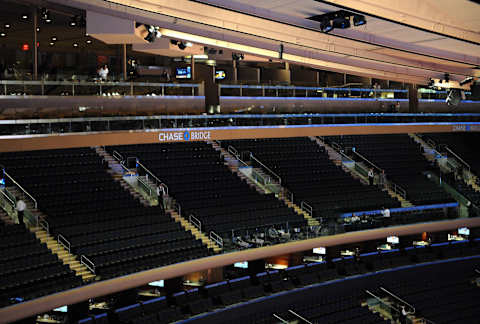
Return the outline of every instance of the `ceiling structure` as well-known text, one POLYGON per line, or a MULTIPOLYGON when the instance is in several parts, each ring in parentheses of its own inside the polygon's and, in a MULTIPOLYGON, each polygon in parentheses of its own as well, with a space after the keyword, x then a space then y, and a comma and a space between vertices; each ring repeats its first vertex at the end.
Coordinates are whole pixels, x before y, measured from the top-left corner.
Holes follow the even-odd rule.
POLYGON ((132 0, 50 0, 56 3, 78 7, 89 12, 96 12, 128 20, 160 26, 163 36, 208 46, 274 59, 280 58, 285 61, 331 71, 411 83, 425 84, 430 77, 438 78, 449 72, 453 80, 461 80, 468 76, 480 76, 480 5, 468 0, 457 0, 454 7, 449 0, 416 0, 400 2, 391 0, 382 1, 382 6, 376 8, 373 0, 350 1, 346 0, 319 1, 311 0, 147 0, 138 1, 132 0), (308 19, 315 15, 335 11, 341 9, 366 14, 367 25, 341 30, 335 29, 327 34, 321 32, 319 23, 308 19))

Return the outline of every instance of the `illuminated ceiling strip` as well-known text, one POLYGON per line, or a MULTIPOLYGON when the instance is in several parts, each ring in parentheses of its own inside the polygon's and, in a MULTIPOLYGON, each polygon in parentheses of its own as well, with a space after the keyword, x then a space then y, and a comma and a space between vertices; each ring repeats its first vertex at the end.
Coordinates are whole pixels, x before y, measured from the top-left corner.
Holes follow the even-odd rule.
MULTIPOLYGON (((424 83, 425 81, 422 77, 413 77, 415 76, 394 73, 378 70, 370 69, 332 62, 285 53, 283 53, 283 60, 295 63, 316 67, 342 71, 349 71, 349 73, 356 73, 369 76, 383 77, 384 78, 394 80, 400 80, 410 82, 424 83)), ((200 36, 169 29, 161 28, 160 31, 166 37, 175 38, 217 47, 226 48, 235 51, 263 56, 265 57, 278 59, 279 53, 275 51, 247 45, 200 36)))

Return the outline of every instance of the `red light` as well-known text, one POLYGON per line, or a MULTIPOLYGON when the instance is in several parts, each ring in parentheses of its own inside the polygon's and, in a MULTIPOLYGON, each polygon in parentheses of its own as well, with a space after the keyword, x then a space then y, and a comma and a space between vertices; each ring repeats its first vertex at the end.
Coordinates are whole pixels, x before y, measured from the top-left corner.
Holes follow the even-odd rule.
POLYGON ((29 51, 30 47, 29 48, 29 44, 25 43, 22 45, 22 51, 29 51))

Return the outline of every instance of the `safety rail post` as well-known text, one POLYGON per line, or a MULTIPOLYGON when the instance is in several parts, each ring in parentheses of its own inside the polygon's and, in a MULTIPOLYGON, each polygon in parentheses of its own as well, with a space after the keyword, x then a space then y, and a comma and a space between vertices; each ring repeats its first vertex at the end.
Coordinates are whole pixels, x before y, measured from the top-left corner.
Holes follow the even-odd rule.
POLYGON ((210 239, 216 243, 222 248, 223 248, 223 238, 214 232, 212 231, 210 231, 209 235, 210 239))
POLYGON ((199 231, 201 231, 202 225, 201 221, 192 214, 190 214, 189 217, 189 221, 197 228, 198 228, 199 231))
POLYGON ((468 171, 472 170, 471 169, 470 165, 464 160, 454 152, 447 146, 445 146, 445 149, 455 157, 455 159, 459 160, 466 168, 467 166, 468 171))
POLYGON ((262 168, 270 173, 270 176, 272 176, 277 179, 279 185, 280 184, 281 186, 281 179, 279 175, 278 175, 268 167, 255 157, 251 151, 250 153, 250 159, 254 161, 259 164, 262 168))
POLYGON ((87 256, 83 255, 81 255, 81 264, 82 264, 90 270, 91 272, 95 274, 95 265, 87 256))
POLYGON ((4 170, 4 175, 9 179, 19 188, 22 193, 23 196, 28 196, 33 203, 36 210, 38 208, 38 204, 36 199, 29 193, 16 181, 4 170))
POLYGON ((392 309, 398 313, 399 315, 401 311, 401 310, 397 308, 392 305, 390 305, 386 303, 379 297, 374 294, 368 290, 365 290, 365 292, 379 302, 382 306, 383 307, 388 309, 392 309))
POLYGON ((71 250, 71 245, 69 241, 61 234, 58 234, 57 241, 60 245, 64 246, 68 251, 70 254, 71 250))
POLYGON ((313 216, 313 210, 312 206, 305 201, 302 201, 301 204, 301 209, 306 212, 311 216, 313 216))
POLYGON ((380 287, 381 290, 397 300, 401 302, 401 304, 402 304, 409 307, 412 311, 411 314, 415 314, 416 311, 414 306, 407 302, 403 299, 389 291, 383 287, 380 287))
POLYGON ((38 219, 38 225, 44 229, 47 233, 51 233, 49 231, 49 224, 47 220, 42 217, 38 219))
POLYGON ((155 182, 155 185, 163 188, 166 196, 167 195, 168 196, 169 191, 167 185, 155 175, 147 168, 137 159, 137 168, 140 167, 146 172, 147 177, 151 177, 155 182))
POLYGON ((313 324, 313 323, 302 316, 293 311, 293 310, 290 309, 287 311, 301 320, 308 324, 313 324))

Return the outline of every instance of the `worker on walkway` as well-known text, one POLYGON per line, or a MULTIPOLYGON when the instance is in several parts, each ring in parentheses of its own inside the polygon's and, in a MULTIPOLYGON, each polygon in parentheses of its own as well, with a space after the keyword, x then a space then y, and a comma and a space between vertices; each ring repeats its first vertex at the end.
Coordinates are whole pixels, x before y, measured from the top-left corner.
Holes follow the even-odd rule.
POLYGON ((18 221, 18 223, 24 226, 24 220, 23 222, 24 213, 25 208, 26 210, 26 205, 24 201, 21 199, 20 198, 17 202, 16 206, 18 221))
POLYGON ((372 186, 374 182, 374 174, 373 169, 371 169, 368 171, 368 175, 369 185, 372 186))

